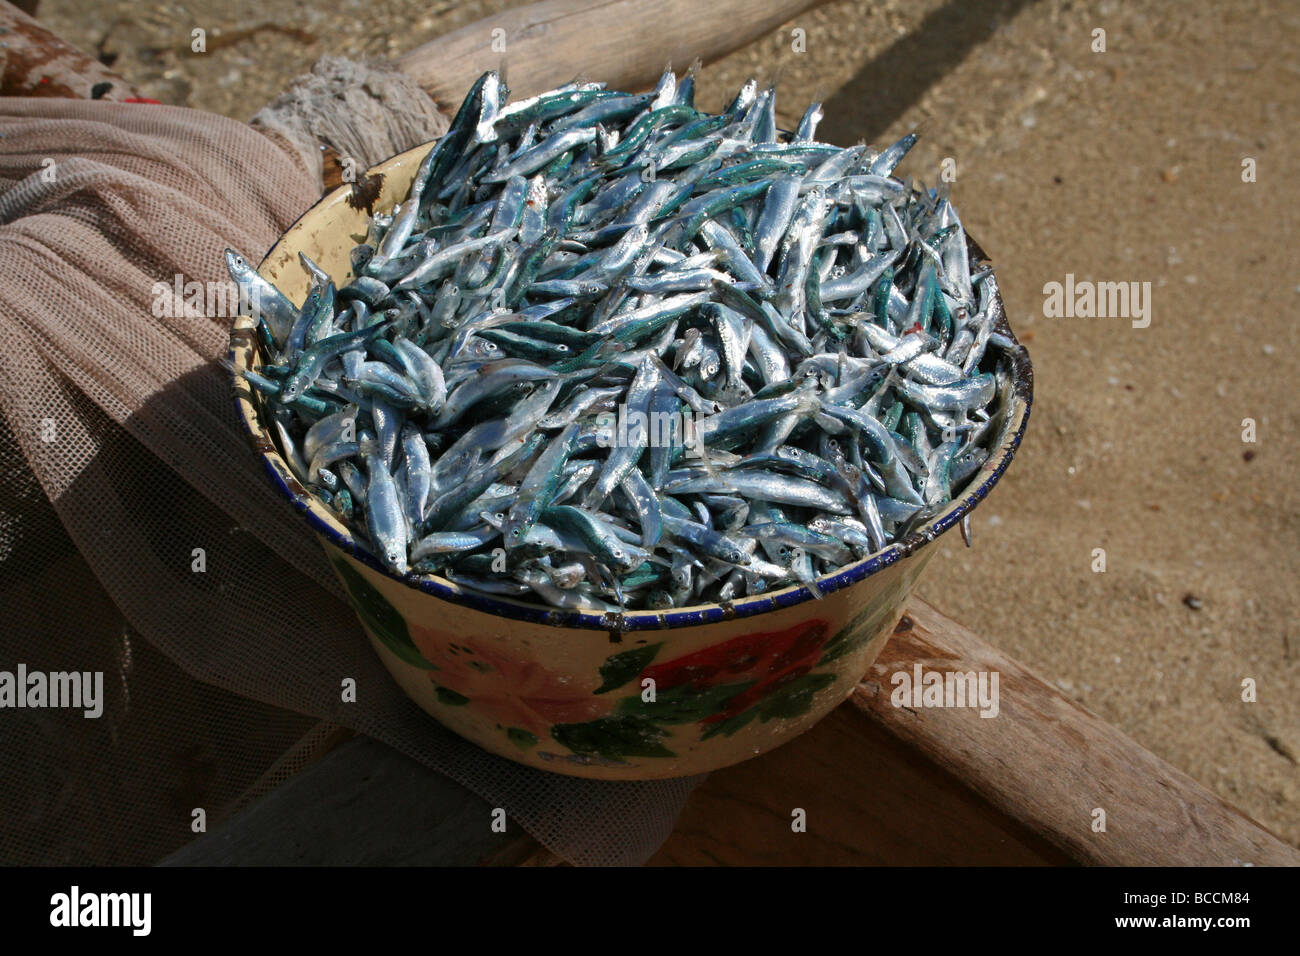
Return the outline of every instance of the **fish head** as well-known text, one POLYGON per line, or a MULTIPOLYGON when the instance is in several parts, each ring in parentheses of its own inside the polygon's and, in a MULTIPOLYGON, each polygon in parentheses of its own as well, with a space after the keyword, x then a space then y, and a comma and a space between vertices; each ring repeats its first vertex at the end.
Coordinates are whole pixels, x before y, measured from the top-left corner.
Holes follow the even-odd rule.
POLYGON ((284 380, 280 391, 279 398, 282 403, 290 403, 296 400, 302 395, 306 382, 305 377, 299 374, 292 374, 284 380))
POLYGON ((625 574, 630 572, 640 565, 642 559, 640 555, 633 553, 618 545, 613 545, 609 551, 610 557, 614 562, 618 571, 625 574))
POLYGON ((224 254, 228 271, 232 278, 237 281, 242 278, 246 277, 252 272, 252 268, 248 261, 234 250, 227 248, 224 254))
POLYGON ((647 600, 647 606, 653 610, 665 610, 673 607, 674 603, 672 597, 667 592, 660 590, 652 591, 647 600))
POLYGON ((507 517, 501 527, 502 535, 508 545, 517 545, 523 543, 529 530, 525 521, 521 515, 516 517, 507 517))
POLYGON ((394 542, 385 546, 382 557, 386 566, 395 573, 405 575, 408 571, 407 556, 402 548, 398 547, 394 542))

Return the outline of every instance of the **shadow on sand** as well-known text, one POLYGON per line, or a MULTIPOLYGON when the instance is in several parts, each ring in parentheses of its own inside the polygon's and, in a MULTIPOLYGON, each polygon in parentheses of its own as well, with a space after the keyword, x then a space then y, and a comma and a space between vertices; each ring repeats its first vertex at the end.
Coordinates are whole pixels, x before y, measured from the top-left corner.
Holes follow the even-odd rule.
POLYGON ((820 141, 847 146, 861 138, 881 148, 887 144, 879 141, 891 124, 913 107, 929 89, 995 33, 1003 24, 1036 0, 953 0, 927 16, 915 30, 902 37, 869 63, 852 79, 824 103, 825 120, 818 132, 820 141))

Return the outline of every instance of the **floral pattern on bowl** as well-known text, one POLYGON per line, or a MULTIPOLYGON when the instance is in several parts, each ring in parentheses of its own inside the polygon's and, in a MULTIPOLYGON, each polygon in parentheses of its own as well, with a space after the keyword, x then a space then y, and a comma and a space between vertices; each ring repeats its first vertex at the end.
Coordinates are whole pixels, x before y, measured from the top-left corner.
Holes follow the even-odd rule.
POLYGON ((608 651, 609 637, 602 634, 583 656, 588 666, 559 668, 541 659, 532 643, 456 626, 454 612, 434 628, 427 619, 408 619, 363 569, 339 554, 332 562, 368 634, 389 668, 418 703, 445 724, 505 757, 554 769, 584 768, 585 775, 613 778, 671 776, 699 771, 692 758, 703 751, 756 753, 787 738, 790 727, 810 725, 849 692, 892 629, 925 559, 889 568, 873 598, 850 616, 793 614, 794 623, 776 629, 744 632, 714 643, 684 640, 670 632, 624 650, 608 651))

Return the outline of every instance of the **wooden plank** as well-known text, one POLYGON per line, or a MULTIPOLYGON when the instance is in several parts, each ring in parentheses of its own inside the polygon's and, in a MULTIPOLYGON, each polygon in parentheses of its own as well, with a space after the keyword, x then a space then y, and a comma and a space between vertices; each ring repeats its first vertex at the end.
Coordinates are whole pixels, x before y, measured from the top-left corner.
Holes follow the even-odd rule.
POLYGON ((1300 854, 1201 786, 1050 686, 1017 662, 924 602, 914 600, 887 647, 849 700, 807 734, 769 754, 715 773, 692 797, 674 833, 652 862, 656 864, 917 864, 1070 863, 1116 865, 1300 865, 1300 854), (894 672, 912 673, 917 662, 926 670, 998 672, 1000 709, 997 718, 981 718, 974 708, 895 707, 891 702, 894 672), (807 812, 807 833, 791 831, 793 809, 807 812), (1093 809, 1106 810, 1106 832, 1093 832, 1093 809))
POLYGON ((638 90, 654 82, 669 60, 681 71, 697 56, 708 63, 754 40, 824 0, 715 0, 702 4, 686 0, 545 0, 480 20, 405 54, 396 63, 401 70, 416 79, 441 108, 454 110, 480 73, 506 64, 513 99, 519 99, 573 79, 577 74, 607 82, 610 89, 638 90))
POLYGON ((958 780, 897 741, 879 724, 865 720, 849 705, 838 708, 806 734, 768 754, 715 773, 692 795, 671 837, 650 862, 657 865, 1068 865, 1072 861, 975 796, 958 780), (795 809, 806 813, 806 832, 793 831, 795 809))
POLYGON ((343 744, 220 827, 205 834, 161 862, 165 866, 234 865, 547 865, 555 860, 516 824, 508 822, 506 833, 492 833, 490 805, 450 779, 372 739, 359 737, 343 744))

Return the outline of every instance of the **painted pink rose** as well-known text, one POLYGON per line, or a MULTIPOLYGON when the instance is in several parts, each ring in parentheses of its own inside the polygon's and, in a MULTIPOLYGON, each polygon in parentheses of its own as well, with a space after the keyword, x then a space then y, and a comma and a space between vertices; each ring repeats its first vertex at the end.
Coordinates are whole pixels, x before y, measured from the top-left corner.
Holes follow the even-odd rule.
POLYGON ((519 728, 542 739, 553 724, 580 723, 608 715, 612 705, 607 698, 592 695, 598 681, 555 673, 517 651, 506 652, 488 641, 459 637, 411 624, 409 629, 412 640, 423 656, 439 668, 429 672, 430 680, 466 700, 469 707, 507 728, 519 728))

